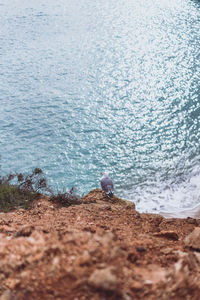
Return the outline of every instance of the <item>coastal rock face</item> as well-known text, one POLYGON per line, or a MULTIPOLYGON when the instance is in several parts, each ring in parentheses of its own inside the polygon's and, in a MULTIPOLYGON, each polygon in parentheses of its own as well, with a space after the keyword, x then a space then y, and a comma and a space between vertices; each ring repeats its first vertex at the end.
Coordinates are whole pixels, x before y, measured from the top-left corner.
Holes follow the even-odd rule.
POLYGON ((98 189, 93 191, 83 198, 81 205, 67 207, 59 207, 45 199, 34 202, 31 209, 16 211, 8 213, 0 213, 0 300, 17 299, 15 300, 40 299, 48 300, 61 299, 71 300, 78 299, 90 299, 94 300, 107 299, 165 299, 199 299, 200 258, 198 253, 192 250, 200 246, 196 241, 199 235, 199 227, 200 221, 190 222, 186 219, 165 219, 159 215, 147 214, 139 214, 131 203, 115 198, 110 201, 98 189))

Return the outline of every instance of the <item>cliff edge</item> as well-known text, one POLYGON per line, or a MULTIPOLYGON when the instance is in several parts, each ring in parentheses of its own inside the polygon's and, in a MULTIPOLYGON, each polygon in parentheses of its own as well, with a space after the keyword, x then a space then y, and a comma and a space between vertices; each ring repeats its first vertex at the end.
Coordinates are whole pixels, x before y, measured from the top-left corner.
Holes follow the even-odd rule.
POLYGON ((141 214, 136 211, 132 202, 122 200, 116 197, 109 199, 105 197, 101 190, 95 189, 81 199, 82 204, 68 207, 60 207, 56 204, 51 204, 45 196, 33 203, 31 208, 27 210, 22 209, 7 213, 0 213, 0 300, 22 299, 65 299, 69 300, 90 299, 96 300, 105 299, 122 299, 126 300, 137 299, 180 299, 184 298, 195 300, 199 299, 200 291, 200 220, 190 218, 184 219, 166 219, 160 215, 148 214, 141 214))

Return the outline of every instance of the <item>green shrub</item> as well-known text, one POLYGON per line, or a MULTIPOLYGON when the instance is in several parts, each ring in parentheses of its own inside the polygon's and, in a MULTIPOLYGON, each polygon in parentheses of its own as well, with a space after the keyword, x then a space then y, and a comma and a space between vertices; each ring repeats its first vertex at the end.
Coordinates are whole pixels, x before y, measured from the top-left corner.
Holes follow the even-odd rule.
POLYGON ((28 208, 30 204, 33 199, 37 199, 41 194, 40 194, 43 190, 47 189, 46 179, 42 175, 42 170, 36 167, 31 174, 25 175, 20 173, 10 174, 6 176, 0 178, 0 211, 6 212, 11 210, 15 208, 28 208))
POLYGON ((42 170, 39 168, 35 168, 32 173, 27 175, 23 175, 22 173, 18 173, 10 174, 6 176, 2 177, 0 175, 0 212, 2 211, 6 212, 16 208, 22 208, 27 209, 32 201, 33 200, 39 198, 42 194, 46 194, 50 195, 49 200, 59 205, 59 206, 63 206, 67 207, 73 205, 78 205, 82 203, 81 199, 75 193, 73 188, 68 192, 64 192, 66 191, 54 193, 47 185, 46 179, 44 178, 42 170))
POLYGON ((0 184, 0 211, 2 211, 6 212, 11 210, 15 208, 23 208, 27 209, 29 206, 31 200, 35 199, 40 195, 37 193, 35 193, 23 190, 20 189, 19 186, 8 184, 0 184))

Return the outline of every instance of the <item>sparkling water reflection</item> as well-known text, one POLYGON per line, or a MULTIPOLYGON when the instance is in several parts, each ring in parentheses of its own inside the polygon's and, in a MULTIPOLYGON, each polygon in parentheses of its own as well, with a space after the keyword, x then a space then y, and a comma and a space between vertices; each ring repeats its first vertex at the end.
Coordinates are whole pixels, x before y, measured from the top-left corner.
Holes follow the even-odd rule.
POLYGON ((109 171, 115 183, 116 191, 118 195, 135 201, 139 210, 177 209, 181 207, 191 207, 200 201, 200 149, 199 145, 200 131, 200 99, 199 94, 200 50, 199 2, 186 0, 140 1, 129 0, 109 1, 74 0, 20 1, 16 0, 9 3, 4 0, 0 0, 0 86, 1 116, 0 133, 1 137, 0 152, 2 156, 2 171, 28 171, 37 165, 43 168, 54 189, 63 187, 70 188, 75 185, 80 193, 84 193, 99 185, 99 173, 105 169, 109 171))

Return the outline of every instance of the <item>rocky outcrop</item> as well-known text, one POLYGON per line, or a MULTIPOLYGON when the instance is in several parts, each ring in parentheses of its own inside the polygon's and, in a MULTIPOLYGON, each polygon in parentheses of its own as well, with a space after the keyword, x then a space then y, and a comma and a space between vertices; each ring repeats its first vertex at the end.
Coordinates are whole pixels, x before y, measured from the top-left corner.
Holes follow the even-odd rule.
POLYGON ((134 204, 115 197, 109 200, 99 189, 92 191, 82 199, 82 204, 68 207, 59 207, 55 204, 50 203, 46 198, 35 202, 29 210, 20 210, 8 213, 0 213, 0 300, 22 299, 92 299, 96 300, 105 299, 157 299, 199 299, 200 258, 199 253, 199 220, 189 219, 166 219, 158 215, 148 214, 139 214, 135 209, 134 204))

